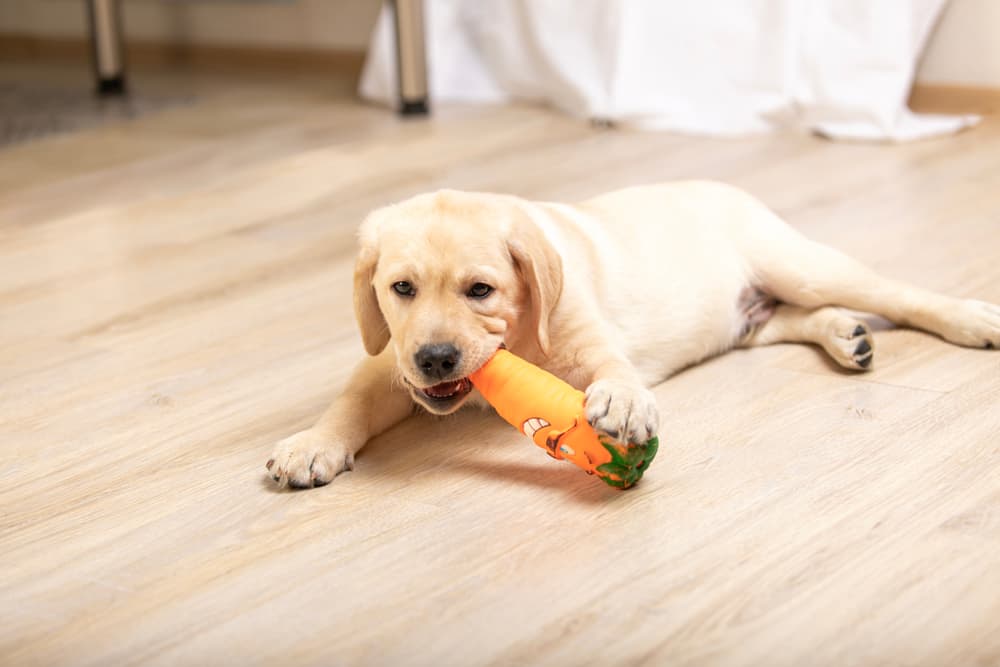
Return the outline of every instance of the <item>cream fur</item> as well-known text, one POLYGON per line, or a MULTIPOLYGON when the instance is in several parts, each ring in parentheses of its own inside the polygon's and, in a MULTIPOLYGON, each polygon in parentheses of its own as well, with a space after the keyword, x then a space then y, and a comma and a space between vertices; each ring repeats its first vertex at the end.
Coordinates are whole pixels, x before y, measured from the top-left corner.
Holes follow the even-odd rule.
POLYGON ((502 344, 587 392, 586 418, 599 430, 623 441, 642 441, 658 429, 658 408, 649 387, 684 367, 734 347, 794 341, 819 343, 841 365, 858 371, 871 368, 874 342, 865 324, 828 305, 874 312, 898 323, 927 330, 959 345, 1000 348, 1000 307, 982 302, 949 298, 882 277, 835 250, 807 240, 750 195, 721 183, 680 182, 630 188, 602 195, 576 205, 531 202, 511 196, 447 191, 423 195, 372 213, 361 226, 359 259, 355 282, 356 311, 369 358, 360 363, 347 387, 313 427, 278 443, 267 466, 277 483, 300 488, 324 484, 353 464, 354 455, 370 439, 407 416, 416 404, 438 413, 454 411, 466 400, 443 406, 428 401, 419 390, 429 384, 414 361, 414 353, 427 343, 453 343, 463 354, 454 376, 467 376, 502 344), (748 330, 741 298, 749 289, 763 292, 782 302, 769 320, 748 330), (486 300, 470 299, 465 293, 473 282, 483 282, 497 288, 486 300), (416 297, 406 299, 393 292, 392 283, 406 280, 416 286, 416 297))

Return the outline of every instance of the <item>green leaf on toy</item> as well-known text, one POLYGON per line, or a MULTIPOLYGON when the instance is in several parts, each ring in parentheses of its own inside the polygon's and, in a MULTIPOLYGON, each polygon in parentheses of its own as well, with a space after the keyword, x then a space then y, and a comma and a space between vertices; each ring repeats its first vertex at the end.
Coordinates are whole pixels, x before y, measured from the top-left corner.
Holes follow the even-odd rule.
POLYGON ((609 442, 602 438, 600 442, 609 453, 612 460, 597 467, 596 470, 600 473, 601 479, 611 486, 618 488, 626 488, 635 484, 642 476, 651 463, 658 450, 658 438, 654 436, 644 444, 625 447, 609 442))

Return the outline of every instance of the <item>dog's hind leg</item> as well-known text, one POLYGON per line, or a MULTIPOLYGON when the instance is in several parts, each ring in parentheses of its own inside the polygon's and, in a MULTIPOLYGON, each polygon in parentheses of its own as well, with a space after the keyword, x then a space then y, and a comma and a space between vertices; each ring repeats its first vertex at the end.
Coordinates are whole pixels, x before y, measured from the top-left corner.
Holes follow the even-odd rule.
POLYGON ((836 305, 880 315, 897 324, 932 332, 949 341, 963 346, 985 348, 1000 348, 1000 307, 983 301, 953 298, 881 276, 855 260, 832 248, 810 241, 782 223, 763 226, 750 236, 747 254, 756 283, 759 288, 779 301, 811 310, 830 305, 836 305))
POLYGON ((778 304, 771 317, 748 333, 739 343, 740 348, 787 342, 812 343, 819 345, 841 366, 854 370, 870 370, 873 358, 874 342, 867 325, 836 308, 827 307, 811 310, 786 304, 778 304))

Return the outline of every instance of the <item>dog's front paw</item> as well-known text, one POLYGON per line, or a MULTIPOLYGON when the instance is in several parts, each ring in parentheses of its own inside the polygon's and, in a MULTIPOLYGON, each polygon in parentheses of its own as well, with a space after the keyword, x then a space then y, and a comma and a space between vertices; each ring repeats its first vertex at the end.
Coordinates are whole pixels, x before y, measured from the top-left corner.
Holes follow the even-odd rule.
POLYGON ((305 430, 278 442, 266 466, 272 478, 280 487, 307 488, 322 486, 330 482, 340 472, 353 469, 354 461, 353 452, 315 431, 305 430))
POLYGON ((585 414, 588 422, 597 432, 617 442, 625 444, 644 444, 657 433, 659 416, 656 401, 652 393, 644 387, 625 382, 613 380, 600 380, 587 387, 586 394, 585 414))

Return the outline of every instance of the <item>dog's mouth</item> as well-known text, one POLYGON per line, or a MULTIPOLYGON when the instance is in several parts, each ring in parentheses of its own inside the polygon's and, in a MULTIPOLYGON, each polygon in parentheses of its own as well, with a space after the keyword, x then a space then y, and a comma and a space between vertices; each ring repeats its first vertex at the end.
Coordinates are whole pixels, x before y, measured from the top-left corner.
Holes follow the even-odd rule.
POLYGON ((463 378, 453 381, 440 383, 431 387, 421 388, 418 390, 427 398, 434 401, 449 401, 469 393, 472 388, 471 381, 467 378, 463 378))
POLYGON ((428 387, 419 387, 411 384, 411 388, 416 396, 420 398, 425 405, 434 412, 443 414, 451 411, 459 406, 463 400, 472 390, 473 386, 469 378, 465 377, 456 380, 444 382, 428 387))

